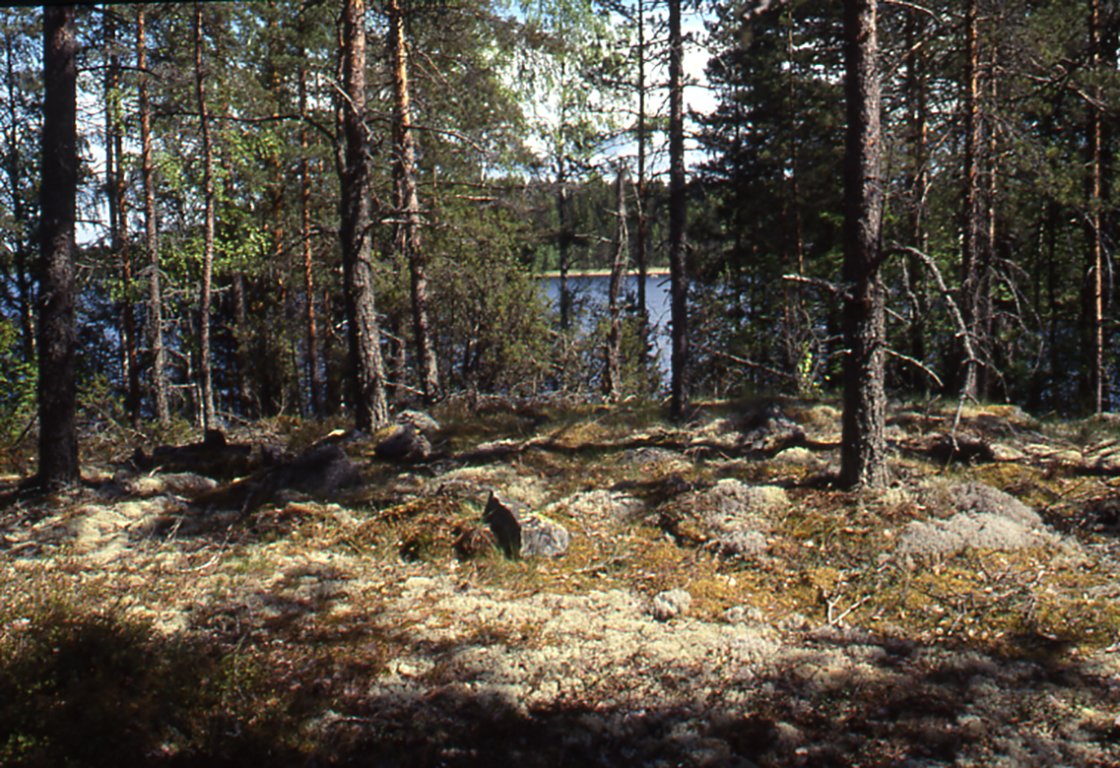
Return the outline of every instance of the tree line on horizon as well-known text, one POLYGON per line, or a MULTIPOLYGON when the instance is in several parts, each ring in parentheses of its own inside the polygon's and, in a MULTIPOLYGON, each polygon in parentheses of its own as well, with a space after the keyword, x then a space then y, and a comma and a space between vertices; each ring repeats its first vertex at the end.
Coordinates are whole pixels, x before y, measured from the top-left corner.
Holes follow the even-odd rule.
POLYGON ((52 8, 3 10, 2 218, 0 222, 0 368, 3 433, 19 432, 39 401, 41 444, 57 429, 41 416, 61 368, 72 372, 69 388, 130 420, 187 418, 209 428, 226 416, 348 413, 367 430, 383 422, 396 403, 432 402, 459 391, 511 395, 658 396, 666 383, 673 417, 684 417, 690 397, 845 391, 845 483, 880 483, 885 391, 1016 401, 1034 410, 1100 412, 1111 404, 1111 268, 1116 222, 1112 193, 1117 115, 1117 8, 1113 2, 825 2, 680 4, 679 0, 555 0, 511 6, 489 0, 462 3, 332 2, 88 5, 67 11, 63 32, 73 70, 75 118, 73 225, 98 236, 58 257, 46 246, 61 183, 50 176, 53 144, 52 8), (670 381, 661 382, 644 279, 626 296, 620 275, 668 265, 672 292, 670 381), (684 112, 684 44, 704 44, 717 107, 710 115, 684 112), (607 299, 590 307, 566 285, 569 269, 610 269, 607 299), (561 274, 558 306, 544 303, 538 275, 553 268, 561 274), (703 40, 682 33, 682 10, 707 20, 703 40), (696 140, 707 160, 685 168, 685 138, 696 140), (55 307, 53 280, 69 281, 70 306, 55 307))

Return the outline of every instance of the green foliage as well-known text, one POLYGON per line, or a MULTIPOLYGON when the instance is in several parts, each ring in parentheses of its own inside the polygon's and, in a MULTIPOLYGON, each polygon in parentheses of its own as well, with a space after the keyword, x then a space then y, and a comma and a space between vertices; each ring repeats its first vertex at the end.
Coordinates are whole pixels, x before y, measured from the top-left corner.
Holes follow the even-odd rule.
POLYGON ((15 441, 19 439, 29 420, 33 418, 36 403, 37 369, 33 361, 26 360, 23 355, 18 330, 14 323, 0 317, 0 452, 9 449, 15 441))

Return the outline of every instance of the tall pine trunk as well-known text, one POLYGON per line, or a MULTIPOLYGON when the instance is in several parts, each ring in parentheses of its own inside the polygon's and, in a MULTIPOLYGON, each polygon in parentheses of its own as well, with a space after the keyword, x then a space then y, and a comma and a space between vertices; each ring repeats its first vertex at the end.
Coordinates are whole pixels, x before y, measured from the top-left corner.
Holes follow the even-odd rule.
MULTIPOLYGON (((925 223, 925 209, 928 184, 928 106, 924 47, 918 42, 925 30, 924 18, 919 10, 907 10, 906 33, 907 48, 905 81, 911 169, 906 180, 909 207, 908 220, 910 243, 916 249, 924 253, 929 249, 925 223)), ((908 259, 906 273, 906 288, 910 305, 908 329, 908 353, 916 361, 924 364, 926 353, 926 317, 929 310, 924 267, 916 256, 910 255, 908 259)), ((912 389, 928 389, 927 374, 915 368, 906 378, 912 389)))
MULTIPOLYGON (((305 364, 308 374, 308 413, 317 417, 325 415, 323 396, 323 367, 319 359, 319 343, 316 310, 311 218, 311 180, 308 129, 306 123, 301 127, 300 138, 301 148, 300 171, 300 206, 302 254, 305 298, 306 348, 305 364)), ((307 70, 302 56, 299 77, 299 110, 302 117, 307 117, 307 70)))
POLYGON ((681 0, 669 0, 669 101, 670 107, 669 130, 670 174, 669 191, 669 246, 671 297, 671 395, 670 408, 672 419, 677 420, 683 419, 689 397, 687 375, 689 354, 688 311, 687 297, 688 285, 685 261, 686 193, 683 121, 683 41, 681 27, 681 0))
POLYGON ((635 196, 636 219, 635 224, 635 260, 638 272, 637 294, 639 333, 641 344, 641 366, 646 367, 648 351, 649 315, 647 293, 648 255, 646 205, 646 195, 648 138, 646 96, 646 72, 647 54, 644 0, 638 0, 637 9, 638 40, 637 45, 637 79, 638 111, 636 123, 637 165, 635 196))
POLYGON ((570 245, 572 238, 569 226, 568 198, 565 157, 561 146, 557 159, 557 195, 556 200, 558 220, 559 300, 560 319, 561 329, 566 331, 570 328, 571 314, 571 298, 568 278, 570 245))
POLYGON ((23 359, 29 362, 36 358, 35 306, 32 244, 28 234, 32 228, 23 194, 23 175, 18 130, 21 120, 17 110, 19 83, 15 70, 17 54, 14 48, 14 35, 7 35, 5 48, 7 97, 3 102, 8 111, 8 151, 5 157, 5 167, 10 195, 10 212, 14 224, 12 235, 15 240, 13 259, 15 270, 14 279, 18 296, 17 302, 23 359))
POLYGON ((627 182, 625 165, 620 162, 616 182, 616 201, 615 205, 616 227, 608 292, 609 329, 605 352, 606 364, 603 386, 604 395, 608 400, 616 402, 622 398, 621 366, 622 316, 619 301, 621 294, 622 280, 625 272, 628 243, 626 200, 626 188, 627 182))
MULTIPOLYGON (((1105 257, 1102 233, 1103 171, 1103 121, 1100 107, 1102 91, 1099 85, 1094 88, 1094 103, 1089 103, 1086 140, 1088 165, 1086 234, 1088 242, 1083 323, 1088 340, 1084 399, 1094 413, 1101 414, 1105 404, 1104 345, 1104 281, 1105 257)), ((1099 0, 1090 0, 1088 23, 1090 54, 1090 70, 1096 75, 1101 65, 1101 12, 1099 0)))
POLYGON ((411 291, 413 330, 421 388, 425 401, 430 403, 439 398, 438 365, 431 336, 426 258, 420 243, 420 216, 416 185, 415 151, 411 115, 409 76, 409 57, 402 9, 399 0, 387 0, 385 8, 389 25, 389 47, 394 103, 392 124, 394 160, 393 165, 395 209, 394 242, 398 255, 404 257, 409 266, 411 291))
POLYGON ((368 431, 381 426, 388 418, 388 406, 385 392, 384 369, 380 346, 380 333, 374 298, 374 275, 370 233, 371 211, 369 153, 365 84, 366 48, 364 0, 345 0, 343 10, 341 66, 344 95, 341 112, 345 143, 341 166, 340 235, 344 272, 344 286, 356 429, 368 431))
POLYGON ((844 394, 840 481, 844 486, 881 487, 887 481, 886 460, 884 371, 885 345, 884 295, 881 273, 880 238, 883 195, 881 169, 880 90, 877 36, 877 0, 844 0, 844 19, 847 120, 845 160, 845 243, 842 281, 848 291, 844 301, 844 333, 847 353, 844 360, 844 394))
POLYGON ((212 277, 215 231, 215 192, 213 174, 213 148, 206 102, 202 50, 203 46, 202 3, 196 1, 194 18, 195 68, 196 96, 199 116, 203 158, 203 192, 205 209, 204 226, 204 243, 199 307, 200 319, 199 364, 202 413, 202 424, 205 429, 215 428, 217 424, 213 395, 211 366, 210 327, 212 277))
MULTIPOLYGON (((962 101, 964 112, 964 150, 961 255, 961 297, 960 306, 966 330, 971 335, 973 350, 985 348, 985 341, 979 333, 981 318, 981 294, 983 283, 981 256, 982 207, 980 184, 981 127, 979 117, 979 44, 977 0, 967 0, 965 22, 965 80, 962 101)), ((975 399, 978 395, 978 361, 967 359, 961 351, 961 397, 975 399)))
POLYGON ((162 426, 170 423, 165 363, 165 354, 163 338, 162 297, 155 200, 155 188, 153 168, 153 151, 151 129, 151 110, 149 97, 146 47, 146 27, 145 6, 139 5, 137 12, 137 67, 140 73, 138 89, 138 115, 141 137, 141 173, 144 199, 145 247, 148 258, 148 341, 151 358, 151 387, 157 419, 162 426))
POLYGON ((41 188, 52 192, 41 196, 41 265, 39 277, 39 471, 35 481, 46 486, 75 483, 80 477, 76 423, 76 385, 75 374, 76 340, 74 321, 74 259, 78 165, 76 120, 77 46, 73 6, 43 6, 43 76, 45 87, 43 107, 41 188))
POLYGON ((127 219, 125 209, 125 182, 120 82, 120 58, 117 46, 117 17, 113 9, 106 9, 103 17, 107 66, 104 79, 105 105, 106 196, 109 216, 110 250, 119 265, 124 298, 118 303, 121 320, 120 332, 127 385, 126 407, 133 425, 138 427, 140 419, 141 392, 133 292, 132 258, 128 246, 127 219))

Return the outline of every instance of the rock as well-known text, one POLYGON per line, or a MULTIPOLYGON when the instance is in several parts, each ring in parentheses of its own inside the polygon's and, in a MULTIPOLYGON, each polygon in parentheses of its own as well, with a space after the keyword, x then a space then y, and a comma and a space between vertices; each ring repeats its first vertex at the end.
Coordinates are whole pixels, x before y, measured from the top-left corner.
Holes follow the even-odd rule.
POLYGON ((969 436, 963 436, 952 437, 943 435, 935 438, 926 448, 926 452, 933 461, 945 465, 954 462, 969 464, 978 463, 988 463, 997 459, 990 444, 982 439, 969 436))
POLYGON ((751 557, 764 553, 769 547, 764 535, 771 530, 773 516, 789 507, 789 500, 785 490, 777 486, 751 486, 734 479, 725 479, 717 483, 714 487, 699 495, 696 507, 702 511, 702 520, 722 551, 729 554, 751 557))
POLYGON ((677 588, 672 590, 663 591, 654 597, 651 608, 651 614, 657 621, 666 621, 677 617, 685 613, 691 606, 692 599, 690 594, 685 590, 677 588))
POLYGON ((397 426, 389 435, 376 444, 374 450, 376 455, 381 459, 398 462, 415 462, 425 460, 431 453, 431 446, 426 436, 410 423, 406 422, 397 426))
POLYGON ((217 487, 217 482, 211 478, 193 473, 158 473, 154 475, 145 475, 124 479, 121 483, 124 489, 134 496, 149 497, 161 494, 169 494, 191 498, 217 487))
POLYGON ((530 512, 526 506, 516 501, 499 496, 491 491, 482 519, 488 525, 498 544, 507 557, 516 559, 522 557, 558 557, 565 554, 570 544, 570 533, 557 523, 530 512))
POLYGON ((251 444, 228 443, 221 430, 206 430, 203 441, 180 446, 157 446, 148 457, 141 448, 136 448, 131 461, 137 468, 144 471, 158 468, 171 472, 189 472, 212 477, 232 477, 248 474, 254 466, 251 444))
POLYGON ((741 442, 754 450, 777 453, 784 449, 803 443, 807 438, 801 426, 776 407, 767 407, 747 421, 744 426, 741 442))
POLYGON ((521 551, 521 557, 546 557, 553 558, 563 556, 570 546, 571 535, 564 527, 557 523, 537 515, 530 515, 523 520, 521 535, 522 542, 521 551))
POLYGON ((436 432, 441 428, 439 423, 434 420, 431 416, 424 412, 412 410, 407 410, 400 413, 398 418, 399 422, 411 424, 418 431, 426 435, 430 435, 436 432))
POLYGON ((764 554, 770 548, 765 536, 756 531, 733 530, 717 539, 717 543, 721 551, 726 554, 749 558, 764 554))
POLYGON ((609 519, 616 522, 626 522, 638 517, 646 508, 641 500, 622 492, 606 490, 596 490, 577 493, 548 507, 546 511, 557 509, 565 509, 569 514, 577 517, 595 519, 609 519))
POLYGON ((967 549, 1015 550, 1037 546, 1053 546, 1059 543, 1058 537, 1048 532, 1033 530, 1014 519, 1002 515, 989 513, 960 513, 947 520, 937 520, 926 522, 916 521, 907 525, 900 537, 898 551, 903 554, 951 554, 967 549))
POLYGON ((1026 527, 1038 527, 1042 525, 1042 519, 1035 511, 1014 497, 1002 491, 980 483, 973 482, 956 485, 949 491, 955 506, 960 512, 986 513, 1006 517, 1026 527))
POLYGON ((303 454, 290 462, 265 471, 260 481, 261 490, 271 494, 281 490, 292 490, 311 495, 325 495, 361 484, 362 478, 360 471, 339 445, 326 445, 303 454))
POLYGON ((361 472, 339 445, 329 444, 314 449, 287 463, 259 471, 254 476, 197 496, 192 503, 196 506, 220 509, 239 509, 246 513, 269 501, 282 491, 292 491, 308 495, 326 495, 362 483, 361 472))
POLYGON ((645 466, 660 464, 670 464, 683 463, 685 457, 679 452, 655 446, 644 446, 639 448, 629 449, 623 452, 618 459, 619 463, 630 465, 645 466))

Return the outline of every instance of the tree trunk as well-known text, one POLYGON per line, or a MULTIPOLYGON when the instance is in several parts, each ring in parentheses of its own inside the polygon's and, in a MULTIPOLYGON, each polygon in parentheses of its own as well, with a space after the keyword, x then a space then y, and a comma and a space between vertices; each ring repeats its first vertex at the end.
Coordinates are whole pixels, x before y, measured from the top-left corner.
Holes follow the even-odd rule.
POLYGON ((438 365, 431 336, 428 305, 429 296, 425 255, 421 248, 419 234, 420 217, 415 178, 415 148, 411 127, 412 123, 408 74, 409 56, 405 34, 403 12, 398 0, 387 0, 385 7, 389 25, 389 48, 394 100, 393 120, 395 233, 394 240, 397 253, 406 258, 410 271, 413 329, 421 387, 425 401, 431 403, 439 398, 438 365))
POLYGON ((41 257, 39 307, 39 471, 35 482, 45 485, 72 484, 80 479, 76 418, 74 295, 74 247, 78 169, 76 117, 77 46, 73 6, 43 6, 43 76, 45 87, 43 110, 41 188, 52 192, 41 196, 41 257))
POLYGON ((134 426, 139 426, 141 397, 133 292, 132 260, 127 243, 127 217, 125 207, 124 163, 120 84, 120 59, 117 47, 117 17, 113 9, 106 9, 103 17, 107 66, 105 70, 105 110, 106 194, 109 217, 110 249, 119 264, 124 296, 118 307, 121 319, 120 335, 123 352, 123 364, 127 382, 126 409, 134 426))
MULTIPOLYGON (((977 0, 968 0, 966 6, 966 62, 963 106, 965 113, 964 161, 963 174, 964 183, 962 217, 961 288, 961 309, 967 331, 972 337, 973 348, 977 350, 986 346, 979 334, 980 298, 983 280, 980 265, 982 214, 979 177, 981 143, 979 112, 979 52, 977 0)), ((975 399, 977 395, 977 360, 966 359, 962 351, 961 356, 962 369, 961 397, 975 399)))
POLYGON ((840 481, 844 486, 881 487, 887 481, 886 463, 884 369, 885 345, 884 300, 880 259, 880 235, 883 195, 881 174, 880 91, 876 21, 878 0, 844 0, 844 12, 847 121, 845 163, 845 245, 843 280, 848 292, 844 304, 844 330, 847 352, 844 362, 844 394, 840 481))
POLYGON ((635 193, 636 220, 635 225, 635 259, 638 271, 637 298, 639 327, 638 331, 641 344, 641 364, 644 369, 647 362, 648 350, 649 316, 647 292, 648 256, 646 208, 646 189, 648 132, 646 118, 646 64, 645 13, 644 0, 638 0, 637 11, 638 37, 637 58, 638 72, 637 76, 638 110, 636 129, 637 157, 637 175, 635 193))
POLYGON ((626 200, 626 186, 627 182, 625 166, 620 161, 616 184, 616 230, 608 294, 608 307, 610 324, 605 353, 606 365, 603 383, 603 392, 607 400, 614 402, 620 401, 622 392, 621 365, 622 318, 619 303, 623 276, 625 272, 628 243, 626 200))
MULTIPOLYGON (((321 418, 324 414, 322 365, 319 359, 317 320, 316 322, 314 271, 310 204, 311 200, 311 185, 308 130, 305 122, 300 131, 301 150, 300 171, 300 198, 301 238, 304 276, 306 333, 306 366, 308 373, 309 397, 308 414, 321 418)), ((307 68, 302 63, 299 75, 299 107, 301 116, 307 117, 307 68)))
POLYGON ((558 222, 559 296, 560 322, 562 330, 568 330, 571 322, 571 299, 568 280, 569 258, 569 248, 571 240, 568 218, 568 200, 565 159, 562 149, 557 159, 557 206, 558 222))
MULTIPOLYGON (((925 227, 925 210, 928 181, 928 127, 925 58, 919 40, 925 29, 924 19, 917 10, 909 9, 907 13, 906 32, 907 49, 906 66, 906 95, 912 168, 907 179, 910 239, 914 248, 923 253, 928 252, 928 237, 925 227)), ((906 273, 906 288, 910 305, 908 336, 909 355, 915 360, 924 363, 926 354, 925 331, 926 318, 929 310, 924 268, 916 257, 909 255, 906 273)), ((906 378, 912 389, 928 390, 929 382, 925 373, 915 368, 906 378)))
MULTIPOLYGON (((1086 142, 1088 158, 1088 168, 1086 234, 1089 246, 1086 263, 1084 326, 1088 337, 1084 400, 1097 415, 1104 409, 1104 350, 1103 287, 1104 253, 1101 218, 1103 179, 1102 115, 1098 106, 1101 102, 1101 89, 1099 85, 1094 88, 1095 103, 1089 105, 1086 142)), ((1090 70, 1096 77, 1101 65, 1100 0, 1090 0, 1088 24, 1090 55, 1090 70)))
POLYGON ((689 354, 688 314, 687 296, 688 286, 685 264, 686 188, 683 123, 683 42, 681 30, 681 0, 669 0, 669 101, 670 107, 669 130, 670 175, 669 190, 669 247, 671 294, 671 417, 676 420, 683 419, 687 405, 688 393, 687 371, 689 354))
POLYGON ((341 177, 340 234, 344 271, 344 280, 356 429, 368 431, 381 426, 388 418, 378 321, 374 299, 374 279, 370 238, 371 211, 368 130, 365 123, 366 115, 365 71, 366 62, 365 0, 345 0, 343 11, 342 77, 344 90, 342 116, 345 144, 341 177))
POLYGON ((140 73, 138 92, 138 104, 141 139, 141 167, 144 202, 145 234, 145 246, 148 257, 148 334, 152 363, 150 383, 158 422, 165 426, 170 423, 162 326, 162 302, 153 170, 153 152, 151 130, 151 111, 149 98, 146 48, 145 6, 139 5, 137 11, 137 67, 140 73))
POLYGON ((31 362, 36 358, 34 277, 32 273, 32 246, 28 234, 33 228, 33 223, 29 219, 23 193, 23 178, 18 128, 21 123, 21 117, 17 111, 19 82, 15 69, 14 35, 6 35, 6 79, 8 98, 4 100, 8 111, 8 151, 5 158, 5 167, 11 199, 11 214, 14 225, 13 232, 16 241, 13 256, 17 297, 15 301, 19 317, 22 353, 25 361, 31 362))
POLYGON ((203 176, 205 212, 204 229, 204 245, 200 294, 200 358, 199 362, 202 412, 202 426, 206 429, 213 429, 217 427, 212 386, 210 337, 211 292, 215 231, 215 196, 213 174, 213 150, 205 94, 202 54, 203 41, 202 18, 202 3, 195 2, 195 72, 196 94, 198 104, 204 168, 203 176))

